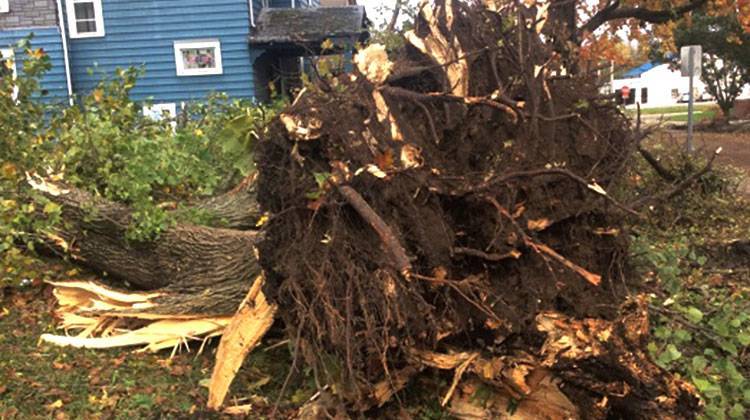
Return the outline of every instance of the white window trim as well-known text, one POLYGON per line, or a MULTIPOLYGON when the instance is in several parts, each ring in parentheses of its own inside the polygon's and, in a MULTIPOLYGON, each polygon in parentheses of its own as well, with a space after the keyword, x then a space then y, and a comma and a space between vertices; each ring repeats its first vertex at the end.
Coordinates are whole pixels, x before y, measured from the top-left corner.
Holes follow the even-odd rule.
POLYGON ((221 43, 217 38, 210 40, 192 40, 174 41, 174 51, 176 70, 177 76, 195 76, 218 75, 223 74, 223 69, 221 47, 221 43), (215 52, 215 62, 216 66, 214 68, 196 69, 188 69, 183 66, 182 49, 200 49, 202 48, 214 48, 215 52))
POLYGON ((0 13, 10 13, 9 0, 0 0, 0 13))
MULTIPOLYGON (((17 63, 15 59, 15 51, 10 48, 0 48, 0 54, 2 55, 2 59, 4 60, 8 59, 12 61, 13 65, 12 70, 12 79, 15 80, 17 79, 17 63)), ((18 95, 18 86, 14 86, 13 99, 16 99, 18 95)))
POLYGON ((69 34, 71 38, 76 39, 92 38, 105 36, 105 32, 102 5, 102 0, 66 0, 66 5, 69 34), (77 29, 75 14, 75 3, 93 3, 96 27, 97 31, 93 32, 79 33, 77 29))

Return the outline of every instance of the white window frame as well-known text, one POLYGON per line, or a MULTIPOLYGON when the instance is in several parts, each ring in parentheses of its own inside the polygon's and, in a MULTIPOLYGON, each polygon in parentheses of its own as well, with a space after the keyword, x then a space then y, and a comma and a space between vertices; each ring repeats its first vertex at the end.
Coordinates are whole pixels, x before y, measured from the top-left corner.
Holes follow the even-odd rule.
POLYGON ((105 33, 102 4, 102 0, 66 0, 67 12, 67 17, 70 37, 76 39, 92 38, 105 36, 105 33), (98 29, 94 32, 89 32, 79 33, 76 25, 77 21, 75 15, 75 3, 93 3, 96 29, 98 29))
MULTIPOLYGON (((10 48, 0 48, 0 55, 2 55, 2 59, 4 60, 8 59, 12 61, 13 64, 12 69, 12 79, 16 81, 17 75, 17 63, 15 59, 15 53, 14 49, 10 48)), ((13 98, 16 99, 18 95, 18 86, 14 86, 13 98)))
POLYGON ((186 40, 174 41, 174 53, 177 76, 196 76, 219 75, 223 74, 223 66, 222 59, 221 44, 218 39, 211 39, 207 40, 186 40), (185 68, 183 63, 182 50, 187 49, 200 49, 203 48, 214 48, 215 54, 215 68, 193 69, 185 68))
POLYGON ((0 0, 0 13, 10 13, 9 0, 0 0))

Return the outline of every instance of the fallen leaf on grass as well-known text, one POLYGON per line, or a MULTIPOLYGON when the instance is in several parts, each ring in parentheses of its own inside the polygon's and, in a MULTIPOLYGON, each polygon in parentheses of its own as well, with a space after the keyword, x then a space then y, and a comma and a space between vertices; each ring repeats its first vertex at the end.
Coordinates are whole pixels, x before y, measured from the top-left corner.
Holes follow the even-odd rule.
POLYGON ((72 365, 71 365, 67 363, 54 361, 52 364, 52 368, 59 370, 67 371, 72 369, 72 365))
POLYGON ((45 407, 48 411, 52 411, 63 407, 63 401, 60 399, 59 399, 54 402, 45 406, 45 407))

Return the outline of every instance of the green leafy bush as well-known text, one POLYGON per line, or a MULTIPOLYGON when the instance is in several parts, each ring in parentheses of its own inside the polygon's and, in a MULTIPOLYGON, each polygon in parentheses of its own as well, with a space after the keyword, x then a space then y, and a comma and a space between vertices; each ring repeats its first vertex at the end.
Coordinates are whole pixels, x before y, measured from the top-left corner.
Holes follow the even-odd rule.
POLYGON ((25 181, 26 173, 43 175, 126 205, 132 209, 133 221, 126 235, 130 241, 150 241, 178 221, 201 222, 206 217, 194 211, 184 211, 183 203, 219 193, 230 188, 253 170, 252 145, 277 108, 258 105, 248 101, 232 100, 222 95, 213 95, 201 104, 190 104, 175 118, 152 119, 140 112, 143 106, 130 100, 129 95, 141 71, 133 68, 119 70, 72 106, 46 102, 38 80, 51 67, 44 51, 32 49, 28 40, 23 40, 16 49, 24 51, 23 69, 15 80, 8 74, 0 79, 0 123, 7 138, 0 145, 0 158, 3 162, 0 175, 0 254, 5 273, 0 278, 7 283, 35 274, 22 271, 21 267, 29 266, 29 250, 49 233, 59 218, 59 209, 29 188, 25 181))

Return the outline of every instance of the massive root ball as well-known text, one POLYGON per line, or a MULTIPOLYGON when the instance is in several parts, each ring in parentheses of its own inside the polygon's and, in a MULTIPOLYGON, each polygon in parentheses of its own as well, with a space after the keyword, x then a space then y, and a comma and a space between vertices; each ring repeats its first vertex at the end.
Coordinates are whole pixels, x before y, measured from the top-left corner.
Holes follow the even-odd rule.
MULTIPOLYGON (((381 403, 425 366, 436 367, 415 355, 425 352, 448 354, 477 353, 474 360, 504 360, 505 366, 529 366, 526 370, 500 369, 483 381, 512 388, 521 396, 532 392, 529 376, 544 365, 553 370, 559 365, 545 362, 544 345, 549 333, 540 328, 539 314, 555 313, 563 318, 614 321, 630 287, 622 262, 626 245, 621 224, 628 211, 606 192, 620 186, 634 143, 625 117, 599 93, 595 75, 569 71, 539 33, 538 24, 515 19, 527 11, 485 9, 451 1, 437 1, 433 9, 424 8, 402 54, 391 61, 381 50, 365 50, 357 61, 360 71, 308 87, 283 114, 259 147, 259 203, 270 216, 260 248, 260 261, 268 277, 265 293, 275 302, 301 357, 312 367, 319 384, 335 384, 335 390, 352 408, 364 410, 381 403)), ((612 414, 623 386, 595 388, 591 382, 560 387, 564 393, 573 388, 577 406, 597 407, 597 417, 612 414)), ((643 405, 662 394, 691 408, 695 398, 678 399, 686 390, 659 382, 646 392, 633 394, 643 405)), ((612 381, 637 389, 639 369, 622 368, 612 381)), ((634 357, 634 363, 656 368, 644 357, 634 357)), ((620 360, 597 355, 614 369, 620 360)), ((449 368, 469 370, 469 361, 449 368)), ((678 411, 676 403, 664 413, 678 411)))

